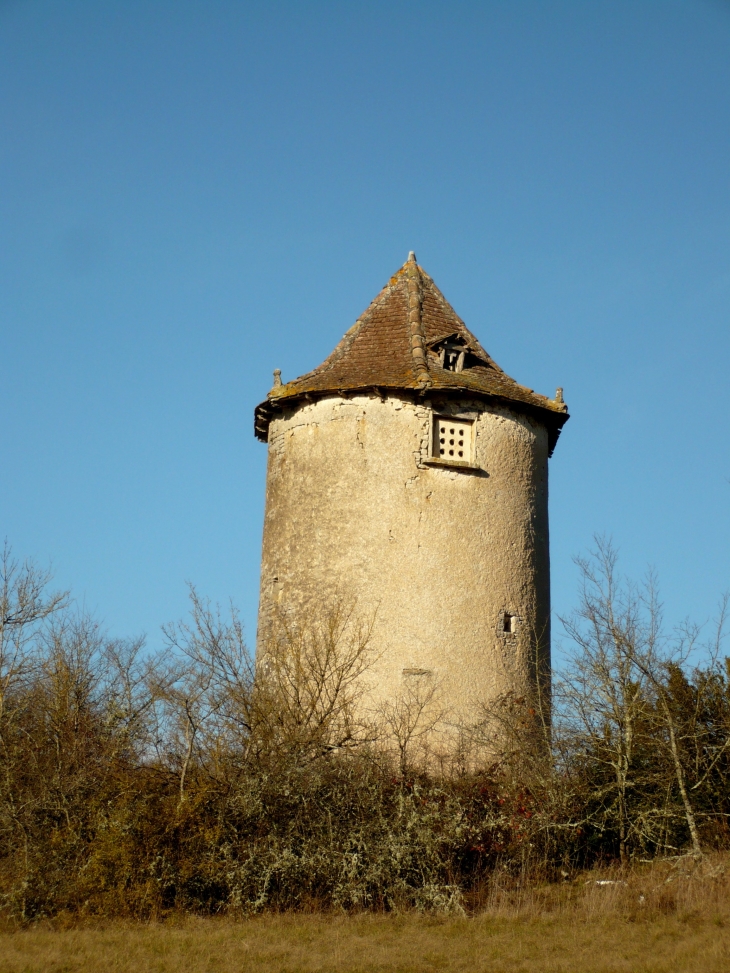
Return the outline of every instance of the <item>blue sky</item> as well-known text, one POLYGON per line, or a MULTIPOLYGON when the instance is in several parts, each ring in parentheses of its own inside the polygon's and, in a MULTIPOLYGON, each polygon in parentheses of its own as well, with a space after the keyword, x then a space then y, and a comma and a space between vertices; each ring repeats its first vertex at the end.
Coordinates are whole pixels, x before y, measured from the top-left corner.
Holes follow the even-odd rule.
POLYGON ((0 336, 2 340, 0 528, 19 554, 53 562, 57 579, 100 615, 113 635, 146 633, 158 645, 160 625, 186 612, 186 579, 216 600, 236 599, 254 639, 266 451, 253 437, 252 414, 279 366, 286 381, 319 363, 411 250, 494 358, 519 381, 549 395, 561 384, 572 415, 551 463, 551 529, 554 610, 565 613, 575 601, 576 573, 571 557, 588 549, 594 532, 611 533, 631 574, 657 567, 669 619, 711 617, 720 592, 730 587, 730 445, 727 402, 730 343, 730 3, 717 0, 431 3, 14 0, 0 3, 0 336))

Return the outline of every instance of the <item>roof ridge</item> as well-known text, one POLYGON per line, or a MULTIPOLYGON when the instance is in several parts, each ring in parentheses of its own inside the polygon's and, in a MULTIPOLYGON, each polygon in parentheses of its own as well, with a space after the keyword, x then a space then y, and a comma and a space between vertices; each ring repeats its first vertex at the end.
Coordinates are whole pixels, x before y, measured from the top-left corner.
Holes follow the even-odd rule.
POLYGON ((410 336, 410 347, 416 379, 419 387, 423 389, 432 385, 429 373, 422 319, 422 302, 423 298, 421 272, 416 260, 415 253, 410 250, 407 262, 404 266, 407 277, 408 317, 410 336))

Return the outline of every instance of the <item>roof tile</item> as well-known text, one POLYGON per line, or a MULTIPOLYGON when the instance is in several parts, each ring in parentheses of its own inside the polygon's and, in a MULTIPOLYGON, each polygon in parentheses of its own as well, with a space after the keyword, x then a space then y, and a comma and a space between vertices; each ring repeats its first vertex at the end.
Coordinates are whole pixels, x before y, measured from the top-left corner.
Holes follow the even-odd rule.
POLYGON ((446 300, 431 278, 417 263, 413 254, 390 280, 321 365, 298 378, 272 388, 265 402, 256 408, 255 434, 265 442, 272 410, 286 401, 332 393, 370 388, 417 391, 424 395, 428 389, 469 393, 510 402, 523 411, 538 415, 549 428, 552 449, 562 426, 569 417, 560 393, 554 401, 521 385, 505 373, 486 352, 446 300), (440 363, 436 346, 447 337, 465 349, 464 368, 460 371, 447 370, 440 363))

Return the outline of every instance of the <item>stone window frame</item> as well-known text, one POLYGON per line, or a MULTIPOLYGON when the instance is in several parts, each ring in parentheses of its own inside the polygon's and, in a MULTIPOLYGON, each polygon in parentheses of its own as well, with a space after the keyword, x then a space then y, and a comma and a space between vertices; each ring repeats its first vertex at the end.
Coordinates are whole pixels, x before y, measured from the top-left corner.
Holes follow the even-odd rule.
POLYGON ((507 644, 516 644, 519 640, 520 631, 523 621, 522 613, 517 610, 511 609, 503 609, 498 615, 497 632, 498 636, 507 644), (505 630, 504 624, 508 616, 514 624, 514 627, 509 630, 505 630))
POLYGON ((451 415, 430 409, 428 435, 427 456, 421 461, 426 465, 442 466, 476 470, 480 468, 475 461, 477 424, 475 418, 471 415, 451 415), (434 446, 436 435, 436 423, 440 420, 471 424, 470 451, 470 457, 466 460, 460 460, 434 455, 434 446))

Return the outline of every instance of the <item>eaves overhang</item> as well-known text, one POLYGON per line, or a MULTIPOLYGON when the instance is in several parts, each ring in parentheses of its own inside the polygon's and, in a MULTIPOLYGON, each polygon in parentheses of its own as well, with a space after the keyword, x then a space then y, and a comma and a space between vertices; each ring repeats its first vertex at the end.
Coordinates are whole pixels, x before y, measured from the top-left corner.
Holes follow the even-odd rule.
POLYGON ((335 389, 320 389, 281 395, 271 395, 254 409, 254 434, 261 442, 268 442, 269 425, 277 412, 281 414, 287 409, 294 410, 303 405, 331 397, 346 398, 352 395, 360 394, 383 398, 387 396, 393 396, 411 401, 432 402, 439 399, 451 399, 469 397, 488 403, 505 407, 516 413, 525 415, 545 426, 548 432, 549 455, 552 455, 563 427, 570 417, 568 411, 559 410, 547 404, 543 407, 529 402, 521 402, 511 398, 464 385, 432 386, 425 388, 368 384, 335 389))

